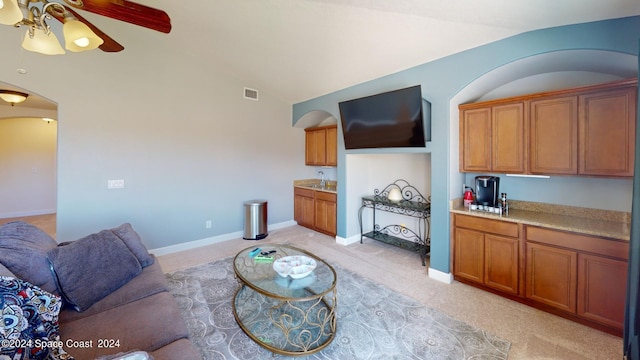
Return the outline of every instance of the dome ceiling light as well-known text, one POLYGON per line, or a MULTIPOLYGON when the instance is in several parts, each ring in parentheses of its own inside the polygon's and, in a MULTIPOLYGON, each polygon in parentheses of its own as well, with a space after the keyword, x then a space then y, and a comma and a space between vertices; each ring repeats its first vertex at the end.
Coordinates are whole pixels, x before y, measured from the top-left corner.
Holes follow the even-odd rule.
MULTIPOLYGON (((26 93, 10 90, 0 90, 0 98, 6 102, 11 104, 13 107, 16 103, 20 103, 26 100, 29 95, 26 93)), ((4 0, 0 0, 0 4, 2 1, 4 0)))

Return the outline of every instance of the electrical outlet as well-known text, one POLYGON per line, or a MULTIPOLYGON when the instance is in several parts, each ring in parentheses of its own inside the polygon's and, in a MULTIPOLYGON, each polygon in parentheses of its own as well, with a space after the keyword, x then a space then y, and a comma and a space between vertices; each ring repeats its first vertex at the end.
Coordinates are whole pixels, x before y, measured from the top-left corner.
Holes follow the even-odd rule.
POLYGON ((207 220, 205 224, 205 227, 208 229, 212 227, 212 222, 211 220, 207 220))
POLYGON ((117 180, 108 180, 107 184, 107 188, 110 189, 120 189, 124 188, 124 179, 121 179, 117 180))

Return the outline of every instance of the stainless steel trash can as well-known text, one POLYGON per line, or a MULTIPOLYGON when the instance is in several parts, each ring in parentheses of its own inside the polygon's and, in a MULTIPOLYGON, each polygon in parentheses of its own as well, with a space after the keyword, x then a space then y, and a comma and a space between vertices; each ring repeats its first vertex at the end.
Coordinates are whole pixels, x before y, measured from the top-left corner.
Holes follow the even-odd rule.
POLYGON ((251 200, 244 202, 244 232, 243 239, 248 240, 260 240, 266 238, 268 234, 267 225, 267 200, 251 200))

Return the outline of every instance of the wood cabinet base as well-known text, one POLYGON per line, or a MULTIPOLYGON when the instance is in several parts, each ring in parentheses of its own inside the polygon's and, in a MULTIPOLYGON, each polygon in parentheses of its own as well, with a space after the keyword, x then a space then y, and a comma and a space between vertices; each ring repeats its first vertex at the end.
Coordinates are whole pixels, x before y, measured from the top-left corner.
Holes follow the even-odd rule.
POLYGON ((332 236, 336 236, 337 223, 336 225, 337 217, 336 194, 327 192, 304 189, 298 187, 294 187, 294 220, 301 226, 332 236))
POLYGON ((623 335, 623 330, 617 327, 604 325, 598 322, 593 321, 565 312, 554 307, 550 306, 515 295, 511 295, 484 285, 471 281, 462 277, 456 276, 454 274, 454 280, 477 288, 520 303, 546 312, 581 324, 615 336, 622 337, 623 335))
POLYGON ((469 215, 452 214, 452 269, 455 280, 519 302, 617 336, 622 336, 623 329, 629 246, 627 241, 589 235, 512 222, 469 215))

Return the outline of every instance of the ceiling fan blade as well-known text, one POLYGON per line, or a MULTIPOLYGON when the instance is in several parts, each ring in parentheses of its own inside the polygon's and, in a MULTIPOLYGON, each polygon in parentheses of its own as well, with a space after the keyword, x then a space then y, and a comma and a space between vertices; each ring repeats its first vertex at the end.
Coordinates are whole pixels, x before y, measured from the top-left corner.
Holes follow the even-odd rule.
MULTIPOLYGON (((125 49, 124 47, 106 34, 76 12, 68 7, 66 7, 66 11, 68 11, 74 16, 81 22, 85 24, 99 37, 104 41, 99 47, 102 51, 107 52, 119 52, 125 49)), ((64 22, 64 16, 57 12, 52 9, 49 9, 54 11, 48 11, 48 13, 54 17, 63 24, 64 22)))
POLYGON ((125 0, 64 0, 66 4, 77 9, 83 10, 140 26, 168 34, 171 30, 171 21, 167 13, 161 10, 150 7, 125 0))

